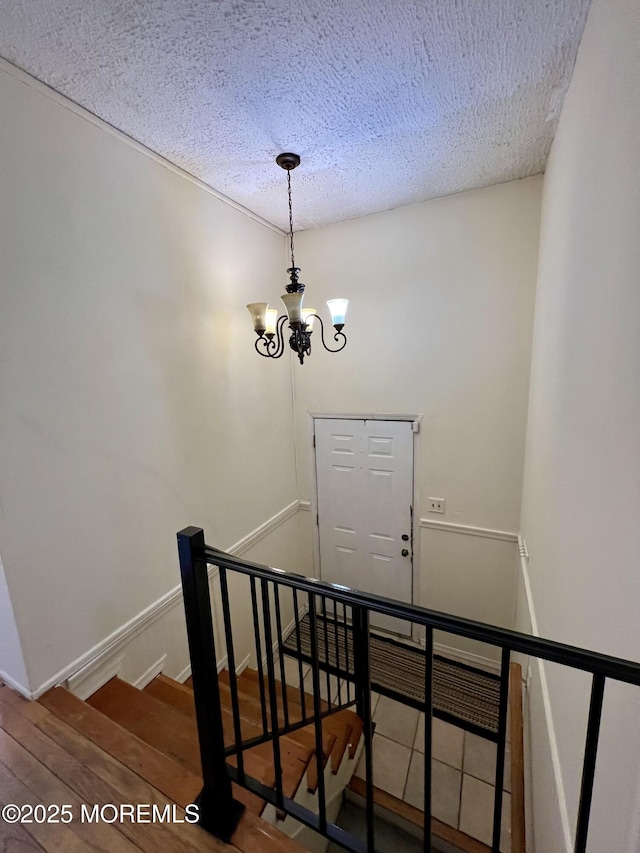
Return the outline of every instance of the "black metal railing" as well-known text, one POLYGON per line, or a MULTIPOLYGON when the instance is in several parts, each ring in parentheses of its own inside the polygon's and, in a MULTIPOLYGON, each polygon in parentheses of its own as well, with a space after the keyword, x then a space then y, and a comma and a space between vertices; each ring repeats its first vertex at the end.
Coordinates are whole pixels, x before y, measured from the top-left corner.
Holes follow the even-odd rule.
POLYGON ((348 850, 369 853, 375 850, 370 644, 370 614, 384 614, 421 626, 425 635, 424 700, 424 850, 430 851, 432 717, 434 713, 433 669, 435 629, 501 648, 497 725, 491 739, 497 743, 491 851, 500 853, 510 662, 514 652, 584 671, 593 676, 574 847, 575 853, 585 853, 586 848, 604 691, 607 678, 640 686, 640 664, 407 604, 243 560, 205 545, 203 530, 190 527, 177 534, 204 784, 199 801, 202 826, 229 842, 243 809, 233 796, 232 781, 348 850), (364 761, 366 776, 366 840, 353 836, 328 819, 323 760, 323 718, 353 705, 363 721, 364 761), (280 737, 310 724, 314 727, 318 783, 316 812, 300 805, 285 791, 280 737), (250 655, 257 668, 261 722, 257 731, 244 732, 236 674, 237 665, 233 624, 242 619, 244 636, 252 634, 250 655), (225 724, 217 670, 217 653, 212 612, 208 564, 218 568, 222 627, 226 650, 232 719, 225 724), (271 743, 275 773, 275 788, 268 787, 245 771, 246 751, 262 743, 271 743), (283 610, 292 615, 290 631, 298 666, 299 709, 293 715, 284 666, 283 610), (304 688, 299 617, 308 613, 310 653, 310 686, 304 688), (239 602, 234 615, 230 593, 229 572, 233 575, 239 602), (328 625, 335 624, 333 655, 337 663, 330 664, 328 625), (339 628, 344 639, 351 632, 352 648, 338 640, 339 628))

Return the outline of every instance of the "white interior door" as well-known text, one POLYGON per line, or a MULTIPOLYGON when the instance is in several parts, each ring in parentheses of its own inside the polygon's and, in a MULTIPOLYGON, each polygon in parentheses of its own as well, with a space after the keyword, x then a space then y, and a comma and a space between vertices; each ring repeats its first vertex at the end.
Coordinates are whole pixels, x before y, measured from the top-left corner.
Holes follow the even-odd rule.
MULTIPOLYGON (((411 421, 315 419, 315 446, 321 579, 408 603, 412 601, 412 574, 411 509, 413 490, 413 435, 411 421)), ((404 621, 371 613, 371 625, 405 635, 410 635, 410 625, 404 621)))

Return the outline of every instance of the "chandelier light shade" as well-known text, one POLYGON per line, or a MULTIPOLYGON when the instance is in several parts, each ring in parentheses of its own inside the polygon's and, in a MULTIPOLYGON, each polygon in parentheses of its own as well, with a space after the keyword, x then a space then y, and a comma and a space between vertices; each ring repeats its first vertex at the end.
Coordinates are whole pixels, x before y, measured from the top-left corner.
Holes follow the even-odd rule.
POLYGON ((281 299, 286 309, 286 314, 278 316, 278 311, 264 302, 251 303, 247 305, 257 337, 255 348, 259 355, 270 358, 280 358, 285 350, 285 338, 284 325, 288 321, 290 333, 289 346, 297 355, 302 365, 305 357, 311 355, 311 337, 315 320, 320 324, 320 339, 324 348, 330 352, 340 352, 346 345, 347 339, 343 331, 348 303, 347 299, 342 298, 328 300, 327 302, 335 332, 332 338, 338 346, 332 348, 326 344, 324 333, 324 324, 316 309, 303 307, 305 285, 297 280, 300 269, 295 265, 294 248, 291 183, 291 171, 300 164, 300 156, 290 153, 282 153, 276 159, 276 163, 287 172, 287 178, 289 209, 289 237, 291 257, 291 267, 286 270, 291 278, 281 299))
POLYGON ((341 328, 344 326, 346 313, 348 304, 348 300, 343 298, 336 299, 327 300, 327 302, 331 315, 333 325, 341 328))

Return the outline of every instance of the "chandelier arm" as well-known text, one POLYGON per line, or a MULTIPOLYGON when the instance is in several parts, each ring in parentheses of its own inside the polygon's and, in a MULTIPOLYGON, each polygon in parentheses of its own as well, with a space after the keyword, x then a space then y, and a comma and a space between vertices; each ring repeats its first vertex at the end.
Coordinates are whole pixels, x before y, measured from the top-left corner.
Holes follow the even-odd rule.
POLYGON ((321 340, 324 347, 327 351, 335 353, 340 352, 346 346, 347 340, 346 335, 341 331, 336 331, 333 337, 334 341, 342 343, 336 348, 332 348, 327 345, 324 335, 324 324, 321 317, 317 313, 314 317, 314 321, 318 321, 320 323, 321 331, 321 340))
POLYGON ((287 319, 287 315, 281 315, 278 319, 276 326, 276 335, 270 339, 264 335, 256 339, 254 346, 257 353, 263 357, 274 358, 279 358, 283 355, 285 348, 284 343, 283 326, 287 319))
POLYGON ((271 350, 276 347, 276 343, 272 340, 269 340, 265 335, 256 339, 254 346, 257 353, 261 356, 271 358, 276 357, 271 350))
POLYGON ((278 343, 277 350, 273 357, 276 358, 280 358, 284 354, 285 348, 284 324, 288 321, 288 317, 285 313, 279 317, 276 325, 277 341, 278 343))

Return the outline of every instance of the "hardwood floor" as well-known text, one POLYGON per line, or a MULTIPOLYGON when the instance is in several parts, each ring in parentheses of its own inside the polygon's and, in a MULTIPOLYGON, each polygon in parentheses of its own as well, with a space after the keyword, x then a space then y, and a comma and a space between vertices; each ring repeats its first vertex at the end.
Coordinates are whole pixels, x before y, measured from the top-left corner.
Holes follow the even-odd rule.
POLYGON ((188 853, 199 851, 242 851, 246 853, 300 853, 302 847, 257 816, 264 806, 261 799, 234 786, 236 796, 248 806, 229 846, 194 825, 184 822, 134 822, 128 819, 111 822, 93 822, 81 819, 83 807, 103 806, 129 804, 167 808, 174 821, 185 821, 185 807, 192 803, 202 787, 190 720, 173 706, 161 703, 153 696, 154 688, 146 694, 115 679, 109 690, 101 689, 91 705, 78 699, 62 688, 53 688, 37 702, 28 702, 5 686, 0 686, 0 805, 41 806, 68 805, 73 818, 70 823, 0 823, 0 851, 55 851, 61 853, 89 850, 122 853, 138 851, 188 853), (169 731, 170 735, 163 741, 160 735, 169 731))
MULTIPOLYGON (((81 819, 82 806, 131 803, 170 803, 167 797, 38 703, 28 703, 5 687, 0 687, 0 799, 3 804, 32 805, 69 805, 74 819, 69 823, 26 823, 22 825, 0 822, 1 849, 29 849, 51 851, 86 850, 134 852, 140 850, 154 852, 163 849, 174 851, 218 851, 239 849, 223 844, 195 826, 187 824, 146 824, 127 821, 94 823, 81 819), (25 833, 30 846, 20 846, 26 843, 25 833)), ((178 817, 184 817, 184 811, 178 806, 178 817)))

